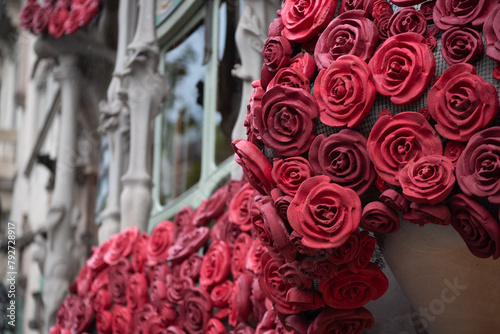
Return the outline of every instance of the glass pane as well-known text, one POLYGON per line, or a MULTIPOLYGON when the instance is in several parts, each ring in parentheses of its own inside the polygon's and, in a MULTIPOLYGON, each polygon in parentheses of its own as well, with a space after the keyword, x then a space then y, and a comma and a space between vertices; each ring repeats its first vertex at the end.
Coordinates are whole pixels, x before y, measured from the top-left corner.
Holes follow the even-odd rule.
POLYGON ((206 66, 202 64, 204 49, 204 27, 202 24, 180 44, 165 54, 165 73, 170 86, 170 92, 163 115, 162 134, 161 179, 161 203, 165 204, 176 198, 199 181, 201 165, 201 154, 203 107, 203 91, 206 66))
POLYGON ((156 19, 156 23, 157 25, 163 22, 173 11, 181 2, 183 0, 157 0, 156 19))

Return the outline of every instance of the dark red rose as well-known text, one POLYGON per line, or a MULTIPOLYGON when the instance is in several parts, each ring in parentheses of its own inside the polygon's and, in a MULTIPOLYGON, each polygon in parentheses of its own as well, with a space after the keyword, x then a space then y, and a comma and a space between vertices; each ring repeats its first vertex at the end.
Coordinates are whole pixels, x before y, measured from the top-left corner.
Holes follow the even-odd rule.
POLYGON ((251 93, 247 107, 247 112, 246 117, 244 121, 244 125, 246 129, 247 140, 255 145, 261 145, 261 138, 258 129, 255 124, 255 110, 261 108, 261 103, 262 97, 265 92, 261 85, 260 80, 256 80, 252 82, 252 86, 254 89, 251 93))
POLYGON ((252 207, 251 212, 251 220, 253 225, 254 231, 264 247, 265 246, 267 250, 273 254, 273 256, 279 257, 281 256, 274 243, 273 237, 270 230, 268 226, 263 211, 262 213, 263 202, 261 197, 259 200, 256 200, 252 207))
POLYGON ((456 174, 458 183, 465 194, 471 196, 487 197, 491 203, 500 204, 500 140, 499 135, 500 127, 491 127, 479 132, 471 137, 465 149, 458 160, 456 167, 456 174))
POLYGON ((215 318, 211 318, 207 323, 206 330, 205 334, 226 334, 225 326, 219 320, 215 318))
POLYGON ((296 231, 292 231, 292 233, 290 233, 290 240, 297 252, 304 255, 309 256, 314 256, 316 250, 308 247, 304 246, 302 242, 302 238, 296 231))
POLYGON ((234 241, 235 242, 240 233, 242 233, 241 229, 237 225, 233 224, 228 221, 228 212, 224 213, 217 221, 210 231, 211 235, 212 242, 219 241, 226 241, 231 249, 234 245, 234 241))
POLYGON ((341 56, 346 55, 353 55, 357 56, 366 62, 370 59, 377 43, 379 34, 376 26, 368 17, 368 13, 362 10, 351 10, 336 17, 328 26, 319 38, 314 51, 314 56, 318 69, 329 68, 331 64, 341 56))
POLYGON ((110 311, 101 310, 103 311, 96 312, 96 326, 98 334, 111 334, 112 332, 112 326, 113 316, 110 311))
POLYGON ((202 288, 209 291, 216 285, 225 281, 230 269, 231 261, 231 252, 228 244, 222 240, 211 244, 207 252, 203 257, 203 261, 201 266, 199 282, 202 288))
POLYGON ((395 210, 401 212, 407 212, 410 206, 410 202, 401 194, 395 190, 393 189, 388 189, 383 192, 382 193, 379 198, 382 202, 391 208, 395 210))
POLYGON ((500 61, 500 45, 499 47, 498 42, 500 35, 500 30, 497 23, 500 17, 500 7, 498 4, 491 8, 488 14, 484 23, 483 30, 483 34, 485 38, 486 42, 486 55, 492 59, 496 61, 500 61))
POLYGON ((234 331, 230 331, 229 334, 254 334, 254 329, 245 323, 241 322, 243 323, 239 323, 235 328, 234 331))
POLYGON ((207 292, 201 289, 192 287, 194 288, 187 288, 184 292, 183 302, 179 305, 180 317, 180 322, 187 331, 192 334, 201 334, 205 333, 205 329, 209 319, 211 318, 212 310, 213 306, 210 297, 207 292))
POLYGON ((116 304, 120 304, 124 305, 127 300, 127 287, 128 281, 130 274, 130 266, 128 261, 122 258, 118 263, 110 267, 109 272, 109 290, 112 302, 116 304))
POLYGON ((210 232, 209 228, 205 227, 199 227, 188 231, 190 232, 185 231, 178 237, 173 245, 168 248, 166 260, 171 261, 176 263, 181 262, 187 258, 201 247, 206 244, 210 236, 209 234, 210 232))
POLYGON ((193 228, 193 217, 194 219, 195 211, 190 207, 187 206, 178 211, 174 218, 173 222, 174 226, 174 239, 178 239, 177 238, 184 230, 188 229, 188 230, 193 228))
POLYGON ((110 267, 108 267, 100 271, 96 276, 93 281, 91 285, 91 289, 90 294, 94 297, 98 290, 103 289, 108 289, 109 281, 109 271, 110 267))
POLYGON ((360 308, 352 310, 346 310, 328 309, 319 314, 316 318, 310 325, 306 334, 326 333, 361 334, 365 328, 369 329, 374 326, 374 319, 371 313, 364 308, 360 308))
POLYGON ((431 36, 425 39, 426 46, 427 45, 431 51, 434 51, 437 46, 437 41, 436 37, 432 36, 431 36))
POLYGON ((370 69, 362 59, 353 55, 346 55, 340 57, 328 67, 321 70, 317 76, 313 90, 314 96, 317 100, 320 112, 320 121, 326 125, 334 127, 341 127, 346 126, 350 128, 357 128, 365 118, 373 105, 376 93, 373 83, 372 74, 370 69))
POLYGON ((212 290, 210 294, 210 296, 212 300, 214 306, 219 308, 223 308, 227 306, 232 295, 233 287, 233 282, 229 280, 227 280, 215 286, 212 290))
POLYGON ((357 273, 366 268, 368 264, 369 264, 371 260, 376 247, 377 240, 373 237, 369 235, 368 231, 363 231, 359 233, 360 242, 360 246, 357 253, 355 258, 347 264, 347 268, 353 272, 357 273))
POLYGON ((228 218, 229 222, 236 225, 243 231, 249 231, 252 227, 250 219, 250 211, 253 200, 256 194, 255 190, 250 183, 246 183, 234 197, 229 205, 228 210, 228 218))
POLYGON ((246 262, 245 267, 246 270, 254 273, 257 274, 260 272, 261 268, 260 266, 261 262, 261 257, 264 252, 266 252, 266 247, 262 245, 260 239, 256 238, 252 241, 252 243, 249 250, 248 250, 246 262))
POLYGON ((72 333, 81 333, 87 330, 90 326, 94 317, 94 311, 91 304, 90 300, 87 298, 78 298, 73 306, 70 311, 69 316, 69 321, 70 325, 69 328, 72 333))
POLYGON ((379 38, 382 42, 383 41, 387 40, 390 36, 390 27, 389 22, 392 15, 387 13, 383 13, 383 14, 378 17, 378 18, 374 20, 374 23, 377 27, 379 34, 379 38))
POLYGON ((299 0, 291 0, 285 2, 281 11, 281 16, 284 27, 282 34, 284 37, 291 41, 301 43, 307 42, 313 38, 328 25, 334 16, 337 6, 337 0, 322 0, 307 2, 299 0))
POLYGON ((189 258, 182 262, 180 269, 180 276, 190 277, 193 281, 197 280, 200 274, 201 265, 203 260, 203 259, 199 254, 195 253, 194 253, 189 256, 189 258))
MULTIPOLYGON (((236 140, 231 143, 236 154, 235 157, 235 161, 242 166, 243 171, 253 188, 263 195, 268 194, 275 186, 271 173, 272 169, 272 165, 265 156, 255 145, 248 141, 244 140, 236 140)), ((261 117, 257 113, 254 117, 261 117)), ((272 90, 279 89, 281 87, 276 87, 272 90)))
POLYGON ((465 1, 443 0, 437 0, 433 10, 433 20, 437 27, 442 30, 447 30, 454 26, 464 26, 471 25, 475 27, 479 27, 483 25, 487 16, 493 9, 496 4, 496 1, 483 0, 465 1))
POLYGON ((143 305, 147 303, 148 295, 148 285, 146 277, 140 273, 136 273, 130 276, 129 276, 126 293, 127 303, 127 307, 133 310, 139 308, 143 305))
POLYGON ((437 123, 435 127, 438 132, 444 137, 451 140, 464 141, 469 140, 471 136, 492 123, 497 115, 499 106, 498 95, 495 86, 488 82, 478 75, 474 66, 466 63, 462 63, 453 65, 446 69, 440 77, 431 88, 428 95, 427 100, 429 111, 432 117, 437 123))
POLYGON ((48 3, 45 3, 35 14, 33 17, 32 22, 32 30, 34 34, 40 34, 46 31, 48 27, 51 15, 54 9, 52 5, 48 3))
POLYGON ((394 13, 391 17, 389 21, 389 28, 390 36, 394 36, 403 33, 408 32, 412 32, 420 34, 425 35, 427 28, 427 22, 425 16, 419 11, 412 7, 407 7, 399 10, 394 13))
POLYGON ((102 311, 110 309, 111 305, 111 297, 107 289, 99 289, 93 298, 92 303, 92 305, 96 313, 98 313, 102 311))
POLYGON ((264 44, 262 53, 264 64, 270 72, 275 72, 279 69, 285 67, 289 65, 290 59, 292 52, 292 48, 289 41, 285 38, 280 36, 276 36, 272 37, 269 37, 264 44))
POLYGON ((335 276, 338 270, 337 266, 327 259, 325 258, 317 258, 312 264, 312 275, 314 279, 325 280, 325 279, 329 279, 334 276, 335 276))
POLYGON ((369 263, 365 269, 357 273, 354 273, 347 269, 340 270, 337 275, 329 280, 320 281, 319 290, 323 297, 324 301, 328 306, 339 309, 348 309, 350 310, 358 308, 373 300, 380 298, 388 290, 388 279, 377 265, 373 263, 369 263))
POLYGON ((424 116, 416 112, 402 112, 392 117, 388 116, 383 116, 379 118, 373 127, 367 141, 367 151, 378 175, 385 181, 396 186, 400 184, 399 177, 400 171, 408 162, 417 160, 426 155, 441 155, 443 150, 440 137, 427 121, 424 116))
POLYGON ((305 246, 313 248, 327 248, 338 247, 346 241, 351 233, 357 229, 361 216, 361 203, 357 194, 352 190, 330 182, 330 177, 323 175, 313 177, 303 182, 289 207, 288 216, 289 223, 296 232, 303 237, 302 241, 305 246))
POLYGON ((343 129, 339 133, 333 134, 328 137, 323 134, 317 136, 311 146, 309 153, 309 159, 316 175, 322 174, 328 176, 336 184, 352 189, 359 195, 363 194, 371 185, 375 179, 376 175, 366 149, 366 139, 363 135, 356 131, 348 129, 343 129))
POLYGON ((238 322, 243 322, 248 320, 250 313, 252 309, 251 298, 251 291, 253 280, 253 274, 246 273, 242 273, 235 281, 231 297, 229 300, 229 309, 230 311, 228 319, 228 323, 232 326, 236 326, 238 322))
POLYGON ((274 159, 273 163, 272 176, 278 187, 280 189, 285 193, 289 195, 294 196, 302 182, 312 176, 312 167, 306 159, 301 157, 290 157, 292 158, 280 159, 274 159))
POLYGON ((412 202, 432 204, 437 204, 443 201, 451 192, 455 183, 454 167, 451 161, 447 158, 441 155, 427 155, 415 161, 411 161, 401 170, 399 178, 403 193, 406 198, 412 202))
POLYGON ((71 327, 71 311, 73 308, 79 301, 81 297, 68 294, 62 303, 56 314, 56 325, 59 325, 63 328, 67 328, 71 327))
POLYGON ((282 21, 281 16, 279 16, 273 20, 269 26, 268 36, 270 37, 275 36, 281 36, 284 26, 282 21))
POLYGON ((169 221, 163 221, 158 224, 153 230, 151 236, 147 245, 147 265, 153 266, 161 262, 165 261, 167 257, 167 253, 170 246, 173 242, 174 232, 174 225, 169 221))
POLYGON ((164 334, 166 330, 165 326, 164 326, 161 318, 158 314, 154 314, 148 318, 143 329, 143 333, 160 334, 164 334))
POLYGON ((375 201, 369 203, 363 208, 361 220, 360 224, 366 229, 373 232, 380 233, 394 233, 398 231, 400 227, 399 218, 398 213, 382 202, 375 201))
POLYGON ((419 226, 423 226, 430 223, 438 225, 449 225, 451 220, 451 215, 450 211, 446 205, 442 204, 433 205, 429 204, 421 203, 412 203, 408 212, 403 213, 402 218, 404 220, 414 224, 418 224, 419 226))
POLYGON ((462 194, 453 196, 449 205, 451 210, 452 217, 451 224, 464 240, 472 254, 480 258, 487 258, 491 256, 496 260, 500 255, 500 228, 497 221, 482 205, 470 198, 462 194))
POLYGON ((347 11, 358 9, 359 10, 363 10, 370 14, 371 12, 372 14, 372 9, 374 2, 374 0, 342 0, 341 3, 339 10, 339 14, 341 14, 347 11))
POLYGON ((277 187, 275 192, 274 189, 271 194, 274 201, 274 204, 280 217, 285 220, 287 220, 287 216, 288 208, 290 204, 293 199, 293 196, 286 195, 282 196, 283 195, 277 187))
POLYGON ((480 33, 473 29, 461 27, 453 27, 442 34, 441 38, 442 44, 441 53, 444 60, 450 65, 461 63, 472 63, 478 59, 483 53, 483 41, 480 33))
POLYGON ((377 174, 377 177, 375 181, 375 185, 380 192, 384 192, 386 190, 390 188, 390 184, 389 184, 379 176, 377 174))
POLYGON ((133 318, 131 310, 121 305, 115 304, 112 309, 112 316, 113 314, 112 323, 112 330, 113 334, 127 334, 131 333, 132 326, 133 322, 133 318))
POLYGON ((452 162, 455 167, 456 165, 458 160, 462 153, 465 148, 465 144, 455 141, 448 141, 445 147, 444 152, 444 156, 448 158, 452 162))
POLYGON ((438 36, 441 31, 434 25, 435 26, 428 27, 427 32, 427 36, 429 37, 433 36, 434 37, 438 37, 438 36))
POLYGON ((354 260, 357 254, 360 247, 360 231, 356 231, 350 235, 346 242, 339 246, 340 247, 325 249, 325 255, 328 260, 334 264, 339 265, 344 264, 350 262, 354 260))
POLYGON ((185 289, 189 288, 194 287, 194 282, 190 278, 186 277, 182 277, 176 278, 172 275, 167 275, 166 283, 167 289, 167 298, 170 303, 174 304, 178 304, 182 301, 185 289))
POLYGON ((25 29, 32 29, 33 27, 33 20, 36 14, 40 11, 41 7, 38 2, 28 2, 22 9, 19 16, 20 24, 21 27, 25 29))
POLYGON ((240 275, 240 274, 244 272, 246 268, 247 254, 250 247, 251 247, 252 241, 251 237, 248 234, 242 233, 237 239, 233 248, 233 251, 231 255, 231 270, 233 279, 237 279, 240 275))
POLYGON ((423 14, 427 21, 432 21, 433 19, 433 13, 436 2, 437 1, 430 1, 423 3, 420 7, 420 12, 423 14))
POLYGON ((121 259, 126 258, 131 254, 133 248, 137 238, 140 233, 139 229, 135 226, 132 226, 121 232, 115 235, 110 238, 111 245, 104 255, 104 261, 110 265, 114 265, 118 263, 121 259))
POLYGON ((79 22, 79 18, 82 13, 82 9, 78 7, 75 7, 77 8, 72 7, 70 12, 69 12, 67 17, 64 23, 64 33, 67 34, 72 34, 78 30, 80 26, 79 22))
POLYGON ((410 32, 395 35, 389 38, 379 47, 370 61, 369 66, 372 71, 376 91, 382 95, 390 97, 391 102, 397 105, 406 105, 416 101, 418 98, 422 96, 434 75, 436 67, 435 59, 433 54, 426 44, 424 37, 420 34, 410 32))
POLYGON ((260 132, 263 142, 266 146, 275 150, 282 156, 297 156, 307 151, 315 135, 316 127, 314 120, 319 114, 318 107, 315 99, 306 91, 302 89, 279 86, 275 86, 266 92, 262 99, 262 110, 255 110, 255 123, 260 132))
POLYGON ((164 280, 166 276, 170 271, 170 269, 166 262, 163 262, 153 266, 145 266, 144 271, 144 273, 149 283, 153 282, 157 280, 164 280))
POLYGON ((393 9, 391 5, 388 1, 384 0, 375 0, 371 14, 374 20, 378 19, 382 16, 387 15, 392 16, 393 12, 393 9))
POLYGON ((92 282, 94 279, 96 274, 95 271, 86 265, 84 265, 84 266, 80 272, 76 279, 77 287, 77 292, 79 296, 83 297, 87 296, 90 291, 92 282))
POLYGON ((305 52, 300 52, 291 59, 290 62, 289 68, 291 68, 301 72, 306 76, 308 80, 311 80, 316 70, 316 66, 315 62, 313 58, 309 53, 305 52))
POLYGON ((68 9, 67 7, 63 6, 59 6, 55 8, 55 9, 52 13, 50 19, 48 28, 49 34, 56 38, 60 38, 64 33, 65 29, 65 22, 67 19, 69 14, 68 9))
POLYGON ((304 266, 308 267, 307 269, 312 267, 313 258, 306 258, 312 262, 307 262, 301 261, 287 262, 280 266, 278 272, 281 276, 284 282, 289 285, 297 287, 301 289, 307 289, 311 288, 313 280, 309 275, 305 275, 301 272, 304 266))
POLYGON ((267 87, 268 90, 275 86, 279 85, 287 87, 298 88, 303 89, 309 91, 310 89, 310 82, 308 78, 303 73, 296 69, 289 67, 279 69, 275 76, 269 83, 267 87))

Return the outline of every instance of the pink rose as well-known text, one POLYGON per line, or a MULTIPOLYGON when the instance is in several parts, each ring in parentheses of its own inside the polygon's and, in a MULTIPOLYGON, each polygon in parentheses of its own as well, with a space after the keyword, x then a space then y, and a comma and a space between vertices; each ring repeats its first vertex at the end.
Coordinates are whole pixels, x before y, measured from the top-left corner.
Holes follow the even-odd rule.
POLYGON ((426 2, 420 5, 420 12, 423 14, 427 21, 431 21, 432 23, 433 17, 433 13, 436 2, 437 1, 434 0, 426 2))
POLYGON ((383 13, 374 20, 374 23, 377 27, 379 34, 379 38, 382 42, 383 41, 387 40, 390 36, 390 27, 389 23, 390 19, 392 15, 393 14, 383 13))
POLYGON ((172 275, 167 275, 166 283, 167 289, 167 298, 170 303, 175 304, 180 304, 183 298, 184 292, 186 289, 194 287, 194 282, 190 278, 186 277, 182 277, 176 278, 172 275))
POLYGON ((72 7, 64 23, 64 33, 67 34, 72 34, 78 30, 80 25, 79 20, 79 18, 82 13, 82 9, 78 7, 72 7))
POLYGON ((102 311, 107 310, 111 307, 111 297, 107 289, 99 289, 96 294, 93 298, 92 303, 94 309, 96 313, 98 313, 102 311))
POLYGON ((441 38, 442 44, 441 53, 444 60, 450 65, 461 63, 472 63, 478 59, 483 53, 483 43, 481 34, 474 29, 461 27, 453 27, 442 34, 441 38))
POLYGON ((89 298, 78 298, 73 306, 70 311, 69 317, 69 321, 71 325, 69 327, 71 333, 81 333, 87 330, 90 326, 94 317, 94 311, 90 302, 89 298))
POLYGON ((369 235, 368 231, 363 231, 358 234, 360 239, 358 252, 353 260, 347 263, 347 268, 353 272, 357 273, 361 271, 367 267, 371 260, 376 247, 377 240, 373 237, 369 235))

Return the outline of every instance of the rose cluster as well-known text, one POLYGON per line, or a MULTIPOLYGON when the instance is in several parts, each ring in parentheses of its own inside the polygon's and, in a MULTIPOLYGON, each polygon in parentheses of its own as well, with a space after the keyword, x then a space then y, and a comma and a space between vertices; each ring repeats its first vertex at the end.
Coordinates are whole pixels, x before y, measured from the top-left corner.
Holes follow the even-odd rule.
POLYGON ((47 33, 56 38, 59 38, 66 34, 72 34, 78 30, 89 25, 92 20, 98 13, 102 4, 102 0, 44 0, 42 4, 36 0, 29 0, 25 6, 21 11, 20 16, 20 26, 25 29, 30 30, 34 34, 42 34, 47 33))
MULTIPOLYGON (((267 251, 262 257, 261 289, 273 304, 283 326, 298 333, 321 333, 342 327, 342 333, 357 333, 373 325, 373 318, 363 305, 383 295, 387 288, 387 280, 378 267, 371 261, 376 242, 373 234, 396 233, 404 221, 424 226, 429 223, 452 226, 461 236, 472 253, 481 258, 500 257, 500 229, 496 211, 500 202, 500 127, 495 126, 499 106, 498 81, 482 78, 474 66, 474 62, 500 61, 498 45, 500 3, 483 0, 470 2, 401 0, 391 2, 404 8, 394 11, 390 2, 383 0, 302 1, 287 0, 269 28, 269 35, 262 52, 264 62, 260 79, 254 82, 245 122, 248 139, 233 142, 236 157, 250 183, 260 193, 253 200, 251 213, 253 228, 267 251), (441 66, 445 61, 449 66, 441 73, 436 73, 437 63, 441 66), (400 109, 410 105, 424 105, 418 110, 400 109)), ((497 79, 500 69, 496 68, 492 73, 497 79)))

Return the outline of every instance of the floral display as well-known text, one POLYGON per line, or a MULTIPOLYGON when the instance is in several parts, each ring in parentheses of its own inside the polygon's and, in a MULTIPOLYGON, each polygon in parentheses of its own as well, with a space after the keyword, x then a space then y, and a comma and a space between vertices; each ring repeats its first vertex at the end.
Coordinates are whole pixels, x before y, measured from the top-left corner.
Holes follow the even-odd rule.
POLYGON ((20 26, 25 29, 29 30, 34 34, 48 34, 56 38, 62 37, 63 35, 72 34, 78 30, 89 25, 99 12, 102 5, 102 0, 45 0, 41 1, 35 0, 29 0, 25 6, 21 11, 20 16, 20 26))

